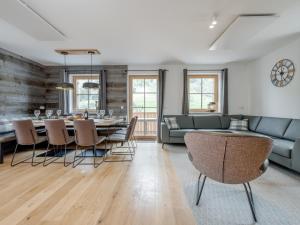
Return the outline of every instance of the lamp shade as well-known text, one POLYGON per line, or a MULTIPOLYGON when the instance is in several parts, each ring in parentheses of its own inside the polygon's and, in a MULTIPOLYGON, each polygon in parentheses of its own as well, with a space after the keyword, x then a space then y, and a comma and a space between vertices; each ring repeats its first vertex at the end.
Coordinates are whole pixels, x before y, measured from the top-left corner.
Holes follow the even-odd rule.
POLYGON ((74 89, 74 85, 71 83, 65 82, 61 82, 63 83, 59 83, 56 85, 56 89, 61 90, 73 90, 74 89))
POLYGON ((86 89, 99 89, 99 84, 97 83, 90 82, 86 82, 82 84, 84 85, 82 87, 86 89))

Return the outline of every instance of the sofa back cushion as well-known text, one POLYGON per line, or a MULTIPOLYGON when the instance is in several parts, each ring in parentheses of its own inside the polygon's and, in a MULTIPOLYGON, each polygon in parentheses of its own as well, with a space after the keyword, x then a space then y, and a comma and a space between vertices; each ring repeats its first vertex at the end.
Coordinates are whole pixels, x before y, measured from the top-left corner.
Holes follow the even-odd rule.
POLYGON ((250 131, 255 131, 262 117, 258 116, 251 116, 245 115, 247 116, 243 116, 243 119, 248 119, 248 127, 250 131))
POLYGON ((219 116, 193 116, 194 124, 195 129, 222 129, 222 126, 221 121, 219 116))
POLYGON ((178 124, 180 129, 194 129, 193 117, 192 116, 182 115, 165 115, 164 118, 171 117, 176 117, 177 124, 178 124))
POLYGON ((287 139, 294 141, 298 138, 300 138, 300 119, 293 119, 289 126, 288 127, 284 135, 284 138, 287 139))
POLYGON ((231 119, 232 118, 241 120, 242 119, 242 115, 225 115, 220 117, 222 129, 229 129, 230 125, 231 119))
POLYGON ((256 129, 256 132, 272 136, 282 138, 291 121, 291 119, 283 118, 264 117, 263 117, 262 118, 258 125, 256 129))

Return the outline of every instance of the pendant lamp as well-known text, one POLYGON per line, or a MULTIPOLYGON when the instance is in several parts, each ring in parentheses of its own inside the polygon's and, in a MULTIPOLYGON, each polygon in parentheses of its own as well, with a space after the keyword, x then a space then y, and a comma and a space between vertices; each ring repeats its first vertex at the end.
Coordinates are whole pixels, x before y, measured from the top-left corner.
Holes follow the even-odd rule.
POLYGON ((64 77, 63 79, 64 81, 60 83, 57 83, 56 88, 56 89, 61 90, 73 90, 74 88, 74 87, 73 83, 70 83, 65 81, 67 73, 66 58, 66 56, 69 54, 66 52, 61 52, 61 53, 64 57, 64 73, 63 77, 64 77))
POLYGON ((91 61, 90 74, 90 80, 88 80, 88 82, 83 83, 83 86, 82 87, 86 89, 99 89, 99 84, 97 83, 92 82, 92 77, 93 69, 92 65, 93 67, 93 54, 95 54, 95 52, 91 51, 87 52, 90 54, 91 61))

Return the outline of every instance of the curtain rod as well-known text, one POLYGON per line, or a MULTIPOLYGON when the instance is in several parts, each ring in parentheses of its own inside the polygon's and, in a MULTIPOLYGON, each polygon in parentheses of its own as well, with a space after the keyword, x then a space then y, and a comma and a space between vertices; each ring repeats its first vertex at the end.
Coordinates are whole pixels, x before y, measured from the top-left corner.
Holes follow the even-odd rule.
POLYGON ((211 70, 213 69, 205 70, 201 69, 203 70, 186 70, 189 71, 204 71, 202 72, 209 71, 207 72, 212 71, 222 71, 224 69, 219 69, 211 70))
MULTIPOLYGON (((138 71, 144 72, 151 71, 149 72, 154 71, 160 71, 158 70, 126 70, 129 71, 135 71, 140 72, 138 71)), ((162 69, 162 70, 167 71, 169 70, 162 69)))

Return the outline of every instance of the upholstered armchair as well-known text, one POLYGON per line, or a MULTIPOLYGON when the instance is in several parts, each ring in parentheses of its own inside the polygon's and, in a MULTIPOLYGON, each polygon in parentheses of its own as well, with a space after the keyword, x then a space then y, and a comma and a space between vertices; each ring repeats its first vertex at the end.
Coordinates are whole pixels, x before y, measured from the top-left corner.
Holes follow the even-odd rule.
POLYGON ((250 182, 263 174, 267 168, 267 158, 271 152, 272 144, 272 139, 263 137, 240 135, 230 133, 212 132, 192 132, 186 134, 184 138, 187 146, 187 150, 189 158, 196 169, 200 171, 200 174, 198 180, 196 205, 198 206, 205 183, 207 177, 219 182, 229 184, 243 184, 251 210, 254 221, 257 222, 254 205, 254 201, 250 184, 250 182), (204 177, 201 183, 202 175, 204 177))

